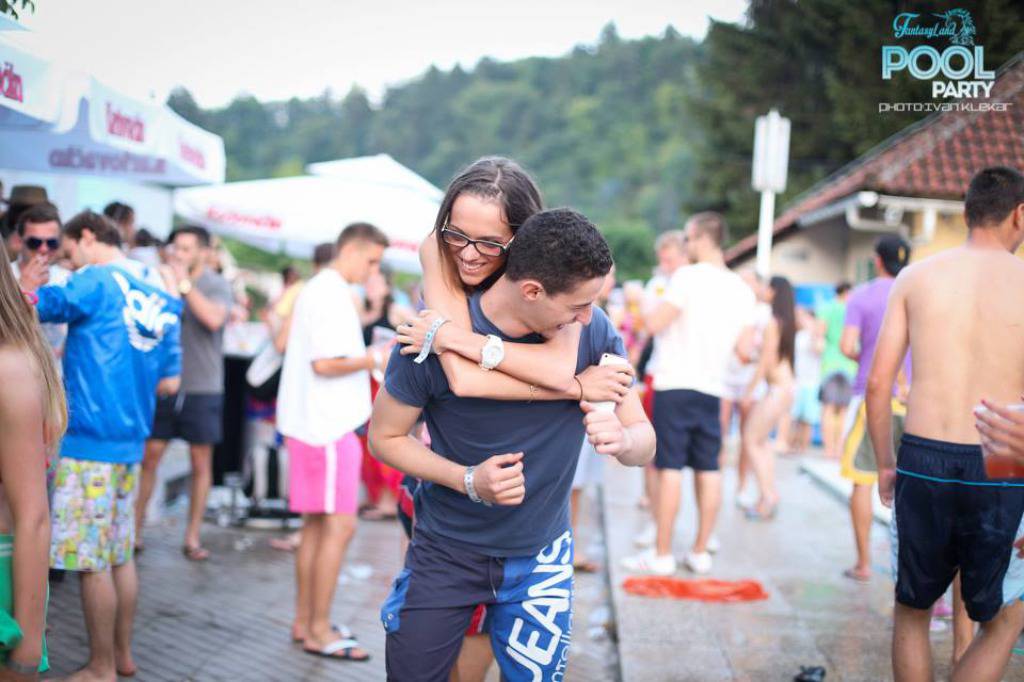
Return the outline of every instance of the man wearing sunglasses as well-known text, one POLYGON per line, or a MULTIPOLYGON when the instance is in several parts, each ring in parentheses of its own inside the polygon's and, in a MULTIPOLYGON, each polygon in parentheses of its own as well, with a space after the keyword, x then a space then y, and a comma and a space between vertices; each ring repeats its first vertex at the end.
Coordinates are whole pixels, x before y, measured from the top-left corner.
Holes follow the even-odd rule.
MULTIPOLYGON (((24 290, 34 290, 45 284, 64 285, 71 272, 55 264, 61 254, 61 221, 56 207, 49 203, 40 203, 24 211, 19 217, 16 224, 16 232, 22 246, 19 257, 11 266, 15 276, 24 290)), ((62 356, 67 333, 67 324, 44 323, 41 327, 59 362, 62 356)))

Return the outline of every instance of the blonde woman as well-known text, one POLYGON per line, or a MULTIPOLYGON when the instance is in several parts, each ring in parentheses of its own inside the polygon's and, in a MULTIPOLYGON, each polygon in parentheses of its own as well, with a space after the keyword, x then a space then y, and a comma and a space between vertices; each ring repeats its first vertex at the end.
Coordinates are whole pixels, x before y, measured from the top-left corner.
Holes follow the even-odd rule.
MULTIPOLYGON (((0 265, 0 434, 0 565, 0 680, 35 680, 48 666, 44 636, 50 537, 49 511, 46 492, 47 455, 53 452, 66 427, 67 414, 63 390, 49 346, 43 337, 30 300, 20 289, 10 268, 0 265)), ((0 242, 0 264, 9 262, 4 246, 0 242)))

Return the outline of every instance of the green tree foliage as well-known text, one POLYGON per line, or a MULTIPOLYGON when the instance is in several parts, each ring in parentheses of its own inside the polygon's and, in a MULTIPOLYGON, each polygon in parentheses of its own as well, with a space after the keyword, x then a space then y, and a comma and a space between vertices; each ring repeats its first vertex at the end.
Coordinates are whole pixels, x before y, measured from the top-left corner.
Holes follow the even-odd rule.
MULTIPOLYGON (((895 43, 891 28, 894 17, 902 11, 937 12, 935 2, 894 2, 890 0, 752 0, 745 20, 738 24, 714 22, 702 44, 667 29, 661 37, 624 41, 609 24, 594 46, 580 46, 561 58, 530 58, 507 63, 484 58, 470 72, 458 66, 447 71, 432 67, 416 80, 388 89, 378 105, 357 87, 340 99, 328 92, 317 98, 264 103, 242 94, 224 108, 203 111, 185 90, 174 91, 168 103, 184 117, 225 137, 229 180, 295 175, 309 162, 385 152, 443 188, 461 167, 480 156, 498 154, 514 157, 536 176, 549 206, 570 205, 586 213, 612 239, 621 274, 644 276, 654 262, 648 243, 656 232, 680 227, 685 214, 710 208, 726 213, 736 240, 756 229, 758 197, 750 187, 754 118, 774 107, 792 120, 789 184, 780 204, 919 118, 920 114, 879 114, 878 102, 930 101, 930 87, 903 74, 888 82, 880 79, 881 45, 895 43)), ((1014 0, 966 1, 957 4, 972 12, 988 68, 995 68, 1024 47, 1024 4, 1014 0)))
POLYGON ((21 11, 28 11, 34 13, 36 5, 32 0, 0 0, 0 15, 7 15, 16 20, 20 19, 19 10, 19 6, 21 11))
MULTIPOLYGON (((724 211, 740 237, 757 224, 758 197, 749 191, 754 119, 774 106, 792 121, 789 179, 783 205, 818 180, 921 118, 919 113, 878 113, 879 102, 931 102, 930 82, 913 80, 906 72, 895 74, 892 80, 881 79, 881 46, 897 44, 910 48, 926 40, 894 39, 892 22, 901 12, 916 12, 926 17, 945 8, 929 1, 751 0, 745 23, 739 25, 713 22, 704 43, 697 77, 702 86, 687 100, 701 133, 695 179, 704 207, 724 211)), ((984 45, 987 68, 994 69, 1024 48, 1024 35, 1019 28, 1024 20, 1024 5, 1013 0, 965 1, 956 4, 971 13, 977 30, 977 44, 984 45)), ((947 45, 934 43, 940 50, 947 45)))

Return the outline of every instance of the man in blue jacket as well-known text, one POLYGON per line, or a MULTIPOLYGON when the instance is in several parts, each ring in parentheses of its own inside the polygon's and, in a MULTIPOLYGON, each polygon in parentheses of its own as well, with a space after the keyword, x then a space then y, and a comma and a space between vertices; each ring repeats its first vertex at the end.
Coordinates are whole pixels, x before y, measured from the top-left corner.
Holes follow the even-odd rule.
POLYGON ((70 425, 61 446, 51 516, 52 524, 51 567, 81 573, 83 607, 91 651, 89 663, 67 680, 109 680, 136 672, 131 653, 131 635, 138 585, 133 559, 134 508, 139 466, 153 419, 157 393, 174 393, 180 372, 180 301, 164 292, 159 275, 144 265, 123 257, 118 229, 103 216, 87 210, 71 219, 64 228, 64 243, 77 270, 64 287, 44 286, 39 289, 38 313, 41 321, 68 323, 64 371, 70 425))

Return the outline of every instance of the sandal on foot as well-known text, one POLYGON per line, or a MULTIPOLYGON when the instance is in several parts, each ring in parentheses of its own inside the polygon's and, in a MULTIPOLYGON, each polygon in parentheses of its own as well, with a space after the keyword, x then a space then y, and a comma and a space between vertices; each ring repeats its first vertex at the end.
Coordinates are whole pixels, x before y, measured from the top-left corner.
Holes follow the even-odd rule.
POLYGON ((360 648, 358 641, 352 637, 337 639, 318 649, 303 648, 303 651, 308 654, 325 658, 347 661, 358 662, 366 662, 370 660, 371 656, 367 653, 362 656, 354 656, 353 651, 360 648))
POLYGON ((198 544, 194 546, 184 545, 182 549, 183 554, 186 559, 193 562, 202 562, 208 560, 210 556, 210 552, 198 544))
POLYGON ((795 682, 823 682, 826 676, 826 669, 820 666, 800 666, 800 673, 793 678, 795 682))
POLYGON ((776 516, 778 508, 778 503, 770 506, 766 512, 762 512, 757 506, 745 509, 745 515, 748 520, 759 521, 772 521, 776 516))
POLYGON ((851 568, 852 569, 847 569, 843 572, 843 576, 858 583, 869 583, 871 578, 870 574, 866 574, 860 573, 851 568))
MULTIPOLYGON (((340 626, 333 624, 331 626, 331 630, 342 638, 355 639, 355 634, 345 625, 340 626)), ((293 643, 304 643, 305 638, 296 638, 293 633, 292 640, 293 643)))

